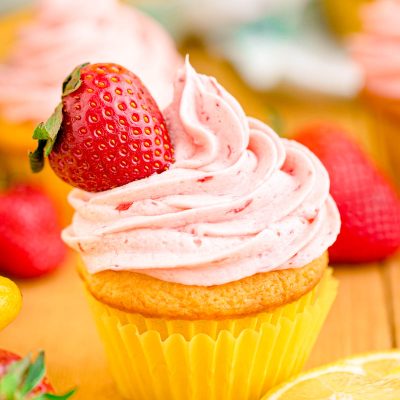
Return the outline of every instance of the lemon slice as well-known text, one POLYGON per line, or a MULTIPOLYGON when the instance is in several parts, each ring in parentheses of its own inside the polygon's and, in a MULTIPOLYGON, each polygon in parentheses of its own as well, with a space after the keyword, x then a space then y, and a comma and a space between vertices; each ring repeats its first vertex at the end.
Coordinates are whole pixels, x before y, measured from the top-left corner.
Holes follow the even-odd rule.
POLYGON ((0 277, 0 330, 10 323, 18 314, 20 310, 22 301, 21 294, 20 290, 14 282, 4 277, 0 277))
POLYGON ((373 353, 350 358, 337 363, 319 368, 298 376, 274 389, 268 393, 262 400, 400 400, 400 351, 391 351, 389 352, 373 353))
POLYGON ((387 376, 388 374, 392 374, 398 370, 400 371, 400 351, 391 351, 387 352, 372 353, 350 358, 341 361, 347 365, 351 365, 358 366, 362 367, 368 376, 375 378, 379 378, 387 376))

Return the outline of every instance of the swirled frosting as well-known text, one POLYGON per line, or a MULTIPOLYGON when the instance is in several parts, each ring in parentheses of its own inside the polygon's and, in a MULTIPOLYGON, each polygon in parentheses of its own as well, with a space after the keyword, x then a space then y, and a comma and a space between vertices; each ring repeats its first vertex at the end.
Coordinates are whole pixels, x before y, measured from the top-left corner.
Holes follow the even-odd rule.
POLYGON ((95 5, 93 1, 70 0, 40 0, 37 4, 35 15, 31 23, 20 29, 18 39, 6 63, 0 66, 0 113, 10 121, 21 122, 28 120, 39 121, 47 119, 54 109, 54 105, 58 103, 61 91, 60 83, 72 70, 75 66, 85 62, 104 62, 111 61, 123 65, 140 76, 162 108, 172 100, 173 81, 177 67, 182 61, 168 35, 157 23, 126 5, 121 4, 116 0, 96 0, 95 5))
POLYGON ((112 190, 98 193, 89 193, 75 189, 70 196, 70 201, 76 211, 72 225, 63 232, 63 239, 81 254, 90 273, 106 270, 131 270, 171 282, 207 286, 228 283, 257 273, 279 269, 301 267, 321 255, 334 241, 339 231, 340 221, 336 206, 329 194, 329 176, 319 160, 308 150, 296 142, 279 138, 271 129, 259 121, 246 116, 239 103, 212 78, 197 74, 188 62, 177 77, 173 102, 164 112, 175 149, 176 161, 168 171, 112 190))
POLYGON ((368 92, 389 99, 395 99, 400 100, 400 0, 376 0, 366 4, 362 7, 360 15, 363 27, 363 32, 356 35, 350 40, 350 49, 355 60, 359 62, 363 69, 365 74, 365 86, 368 92))

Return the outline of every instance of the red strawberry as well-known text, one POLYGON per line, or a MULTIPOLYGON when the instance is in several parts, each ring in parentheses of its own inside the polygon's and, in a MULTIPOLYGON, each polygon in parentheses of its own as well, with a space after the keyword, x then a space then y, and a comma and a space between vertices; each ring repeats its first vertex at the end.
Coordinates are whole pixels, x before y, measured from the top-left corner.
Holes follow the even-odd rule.
POLYGON ((400 200, 390 183, 363 153, 356 143, 351 140, 340 128, 326 124, 320 124, 307 127, 298 134, 295 139, 307 146, 318 156, 330 174, 331 186, 331 193, 337 204, 341 215, 342 225, 340 234, 336 242, 329 250, 331 260, 335 262, 363 262, 376 261, 384 258, 396 251, 400 245, 400 200))
POLYGON ((63 85, 62 101, 48 121, 39 125, 36 129, 33 138, 39 140, 38 149, 30 155, 32 170, 38 173, 43 166, 44 154, 49 157, 50 165, 59 177, 73 186, 92 192, 104 191, 166 170, 173 161, 173 150, 167 130, 164 118, 152 96, 136 75, 119 65, 108 64, 84 64, 76 68, 66 80, 63 85))
POLYGON ((63 395, 55 395, 54 390, 52 386, 45 375, 44 353, 40 352, 36 360, 32 363, 29 355, 23 359, 19 356, 8 351, 0 349, 0 399, 11 400, 43 400, 48 399, 61 400, 65 400, 69 398, 75 393, 74 389, 63 395))
POLYGON ((60 238, 60 228, 55 207, 46 194, 39 188, 23 185, 17 185, 0 195, 0 273, 20 278, 27 278, 39 276, 52 270, 59 266, 66 253, 66 249, 60 238))
POLYGON ((14 353, 10 352, 6 350, 0 349, 0 379, 6 372, 6 367, 12 362, 20 360, 21 358, 20 356, 14 353))

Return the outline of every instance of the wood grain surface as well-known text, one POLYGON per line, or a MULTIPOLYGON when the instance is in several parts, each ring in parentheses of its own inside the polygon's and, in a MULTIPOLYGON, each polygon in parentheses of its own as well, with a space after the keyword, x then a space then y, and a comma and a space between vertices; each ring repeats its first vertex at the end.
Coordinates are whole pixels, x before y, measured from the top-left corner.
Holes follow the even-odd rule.
MULTIPOLYGON (((77 400, 101 400, 120 399, 115 390, 108 371, 102 348, 95 329, 78 276, 75 271, 75 260, 72 254, 65 265, 55 273, 45 278, 28 282, 17 282, 22 290, 24 301, 22 312, 14 323, 0 333, 0 346, 23 354, 40 349, 46 350, 50 379, 60 391, 78 386, 77 400)), ((308 363, 307 367, 315 366, 357 353, 389 349, 396 343, 400 318, 400 303, 399 296, 391 295, 399 286, 399 260, 391 260, 386 266, 375 265, 344 266, 335 268, 335 275, 340 283, 338 295, 308 363)))
MULTIPOLYGON (((75 270, 75 259, 72 254, 63 267, 50 276, 37 280, 19 283, 23 294, 24 302, 22 312, 14 323, 0 333, 0 346, 22 354, 40 349, 46 350, 50 378, 59 391, 78 386, 77 400, 119 400, 108 372, 103 352, 75 270)), ((393 258, 385 264, 377 264, 335 267, 335 275, 340 283, 338 296, 307 365, 311 367, 357 353, 392 348, 400 343, 400 258, 393 258)), ((243 105, 247 113, 272 124, 283 134, 290 134, 306 123, 317 120, 328 119, 344 126, 359 139, 363 147, 388 171, 385 155, 379 136, 375 134, 373 118, 363 106, 353 101, 335 101, 331 99, 308 96, 300 97, 300 93, 257 93, 247 87, 224 61, 208 54, 197 44, 191 43, 183 47, 182 52, 189 51, 192 64, 201 72, 215 75, 243 105)), ((14 23, 8 22, 7 28, 11 34, 14 23)))

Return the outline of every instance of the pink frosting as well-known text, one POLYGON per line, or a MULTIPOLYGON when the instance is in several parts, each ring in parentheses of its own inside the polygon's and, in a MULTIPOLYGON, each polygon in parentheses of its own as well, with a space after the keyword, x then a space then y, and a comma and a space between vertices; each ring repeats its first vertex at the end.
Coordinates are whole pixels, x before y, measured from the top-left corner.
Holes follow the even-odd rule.
POLYGON ((354 57, 360 64, 364 70, 366 80, 365 85, 367 90, 372 93, 385 98, 394 99, 400 99, 400 0, 377 0, 363 6, 361 10, 361 16, 363 27, 363 32, 354 36, 350 42, 350 50, 354 57))
POLYGON ((172 100, 173 82, 177 68, 182 62, 171 39, 158 24, 127 5, 120 4, 117 0, 98 0, 94 2, 81 0, 40 0, 37 5, 35 17, 31 23, 20 30, 18 39, 6 64, 0 65, 0 113, 11 121, 20 122, 27 120, 40 121, 48 118, 59 101, 61 90, 61 83, 76 65, 86 62, 115 62, 125 66, 140 76, 162 108, 172 100))
POLYGON ((75 189, 70 196, 70 201, 76 211, 72 225, 63 232, 63 239, 81 254, 90 273, 106 270, 132 270, 171 282, 207 286, 227 283, 261 272, 303 266, 319 256, 333 243, 339 231, 340 221, 337 208, 329 194, 329 176, 319 160, 308 150, 296 142, 279 138, 270 128, 257 120, 247 117, 238 102, 212 78, 197 74, 187 62, 176 79, 174 100, 164 113, 176 152, 176 162, 168 171, 109 191, 94 194, 75 189))

